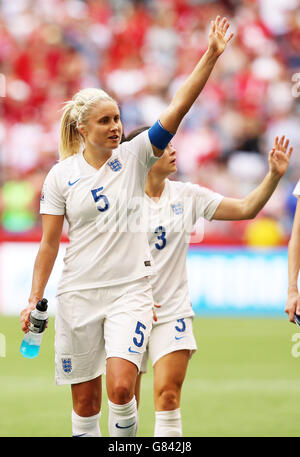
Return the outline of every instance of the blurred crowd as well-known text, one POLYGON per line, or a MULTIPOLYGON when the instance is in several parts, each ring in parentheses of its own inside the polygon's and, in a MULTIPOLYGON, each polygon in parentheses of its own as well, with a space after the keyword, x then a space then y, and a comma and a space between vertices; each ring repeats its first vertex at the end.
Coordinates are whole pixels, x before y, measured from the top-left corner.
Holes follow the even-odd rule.
POLYGON ((229 19, 235 36, 219 61, 201 95, 184 120, 174 140, 177 153, 178 173, 172 178, 198 183, 230 197, 244 197, 261 181, 268 168, 268 155, 276 135, 286 134, 294 148, 289 170, 257 220, 248 222, 212 222, 205 225, 205 241, 267 245, 282 245, 289 238, 296 200, 291 194, 300 174, 300 0, 225 0, 221 1, 183 0, 0 0, 0 207, 2 236, 22 236, 40 231, 39 198, 43 181, 50 168, 58 159, 59 123, 62 105, 83 87, 102 87, 119 101, 125 134, 137 127, 152 124, 167 105, 176 90, 206 50, 210 22, 218 14, 229 19))

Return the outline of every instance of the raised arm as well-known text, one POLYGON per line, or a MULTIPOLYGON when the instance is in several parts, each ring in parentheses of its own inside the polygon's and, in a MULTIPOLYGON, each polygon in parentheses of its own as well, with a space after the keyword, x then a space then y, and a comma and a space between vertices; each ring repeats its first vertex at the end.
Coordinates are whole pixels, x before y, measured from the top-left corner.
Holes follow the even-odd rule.
MULTIPOLYGON (((180 123, 200 94, 208 79, 219 57, 224 51, 227 44, 233 36, 232 32, 227 38, 226 34, 230 25, 226 18, 221 19, 219 15, 214 22, 212 20, 208 40, 208 48, 192 72, 177 91, 170 104, 166 109, 159 117, 159 122, 164 129, 174 135, 176 132, 180 123)), ((153 145, 154 155, 161 156, 163 151, 153 145)))
POLYGON ((290 322, 294 322, 294 314, 300 314, 300 295, 298 289, 298 279, 300 267, 300 198, 298 198, 298 201, 294 220, 292 232, 288 247, 288 296, 285 308, 285 312, 288 314, 290 322))
POLYGON ((28 332, 29 318, 30 313, 35 307, 37 302, 43 297, 44 291, 53 268, 54 263, 57 256, 63 224, 64 216, 52 215, 43 214, 42 218, 43 226, 43 234, 39 249, 34 266, 31 292, 29 299, 29 304, 20 314, 21 328, 26 333, 28 332))
POLYGON ((262 182, 249 195, 242 199, 224 198, 221 202, 214 214, 213 219, 218 220, 239 220, 254 219, 265 205, 275 190, 281 178, 285 173, 288 167, 293 148, 292 147, 288 149, 289 143, 288 138, 285 142, 285 136, 282 136, 280 140, 276 137, 272 150, 270 151, 268 159, 269 163, 269 171, 262 182))

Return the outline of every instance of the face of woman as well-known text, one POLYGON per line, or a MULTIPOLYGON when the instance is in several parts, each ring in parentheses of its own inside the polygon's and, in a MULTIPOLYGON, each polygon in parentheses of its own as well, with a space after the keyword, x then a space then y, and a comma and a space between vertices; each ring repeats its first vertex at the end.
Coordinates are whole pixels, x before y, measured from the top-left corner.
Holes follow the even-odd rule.
POLYGON ((167 176, 177 171, 176 162, 176 151, 172 144, 170 143, 169 143, 160 159, 157 161, 151 169, 151 173, 155 173, 163 176, 167 176))
POLYGON ((90 116, 87 125, 79 129, 85 138, 85 142, 89 142, 92 146, 105 149, 113 149, 117 148, 120 142, 122 134, 122 126, 119 109, 116 103, 112 101, 101 101, 98 105, 91 110, 90 116))

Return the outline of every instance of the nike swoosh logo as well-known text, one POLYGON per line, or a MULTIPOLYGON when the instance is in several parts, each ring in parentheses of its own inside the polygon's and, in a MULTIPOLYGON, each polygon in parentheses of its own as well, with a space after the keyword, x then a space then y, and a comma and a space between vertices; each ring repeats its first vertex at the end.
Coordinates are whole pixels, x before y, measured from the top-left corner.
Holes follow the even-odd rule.
POLYGON ((177 340, 181 340, 180 339, 184 338, 184 336, 179 337, 175 336, 176 341, 177 340))
POLYGON ((77 435, 72 435, 72 437, 80 437, 88 435, 85 433, 77 435))
POLYGON ((116 422, 116 427, 120 429, 126 429, 131 427, 135 425, 135 421, 134 423, 128 426, 121 426, 117 423, 116 422))
POLYGON ((68 184, 70 186, 72 186, 80 180, 80 178, 76 180, 77 181, 71 182, 69 179, 68 184))
POLYGON ((132 350, 130 346, 128 350, 128 351, 132 353, 135 353, 140 354, 140 352, 132 350))

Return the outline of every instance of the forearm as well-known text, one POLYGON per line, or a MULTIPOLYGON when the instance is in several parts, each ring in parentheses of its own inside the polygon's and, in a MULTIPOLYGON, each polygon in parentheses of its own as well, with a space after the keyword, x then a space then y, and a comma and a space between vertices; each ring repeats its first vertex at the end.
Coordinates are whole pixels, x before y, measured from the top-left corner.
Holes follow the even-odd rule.
POLYGON ((218 55, 208 49, 200 60, 197 65, 193 71, 182 85, 177 91, 172 101, 172 104, 176 105, 179 110, 185 115, 193 104, 201 92, 205 85, 218 59, 218 55))
POLYGON ((193 71, 177 91, 166 111, 160 116, 160 121, 164 128, 172 133, 176 133, 178 127, 180 123, 202 91, 212 71, 219 56, 214 52, 213 52, 208 49, 198 63, 193 71))
POLYGON ((246 197, 243 200, 243 219, 250 219, 254 218, 258 214, 268 201, 275 190, 280 180, 280 176, 269 172, 268 173, 260 185, 246 197))
MULTIPOLYGON (((288 246, 288 292, 294 292, 298 293, 298 279, 300 267, 300 223, 299 225, 297 214, 296 214, 291 236, 288 246)), ((300 213, 297 211, 298 215, 300 213)))
POLYGON ((298 293, 298 280, 300 265, 300 237, 296 240, 290 240, 288 248, 288 292, 294 292, 298 293))
POLYGON ((39 249, 35 262, 33 272, 32 286, 29 301, 32 303, 36 303, 43 297, 44 291, 53 268, 54 263, 57 256, 59 245, 56 247, 42 242, 39 249))

